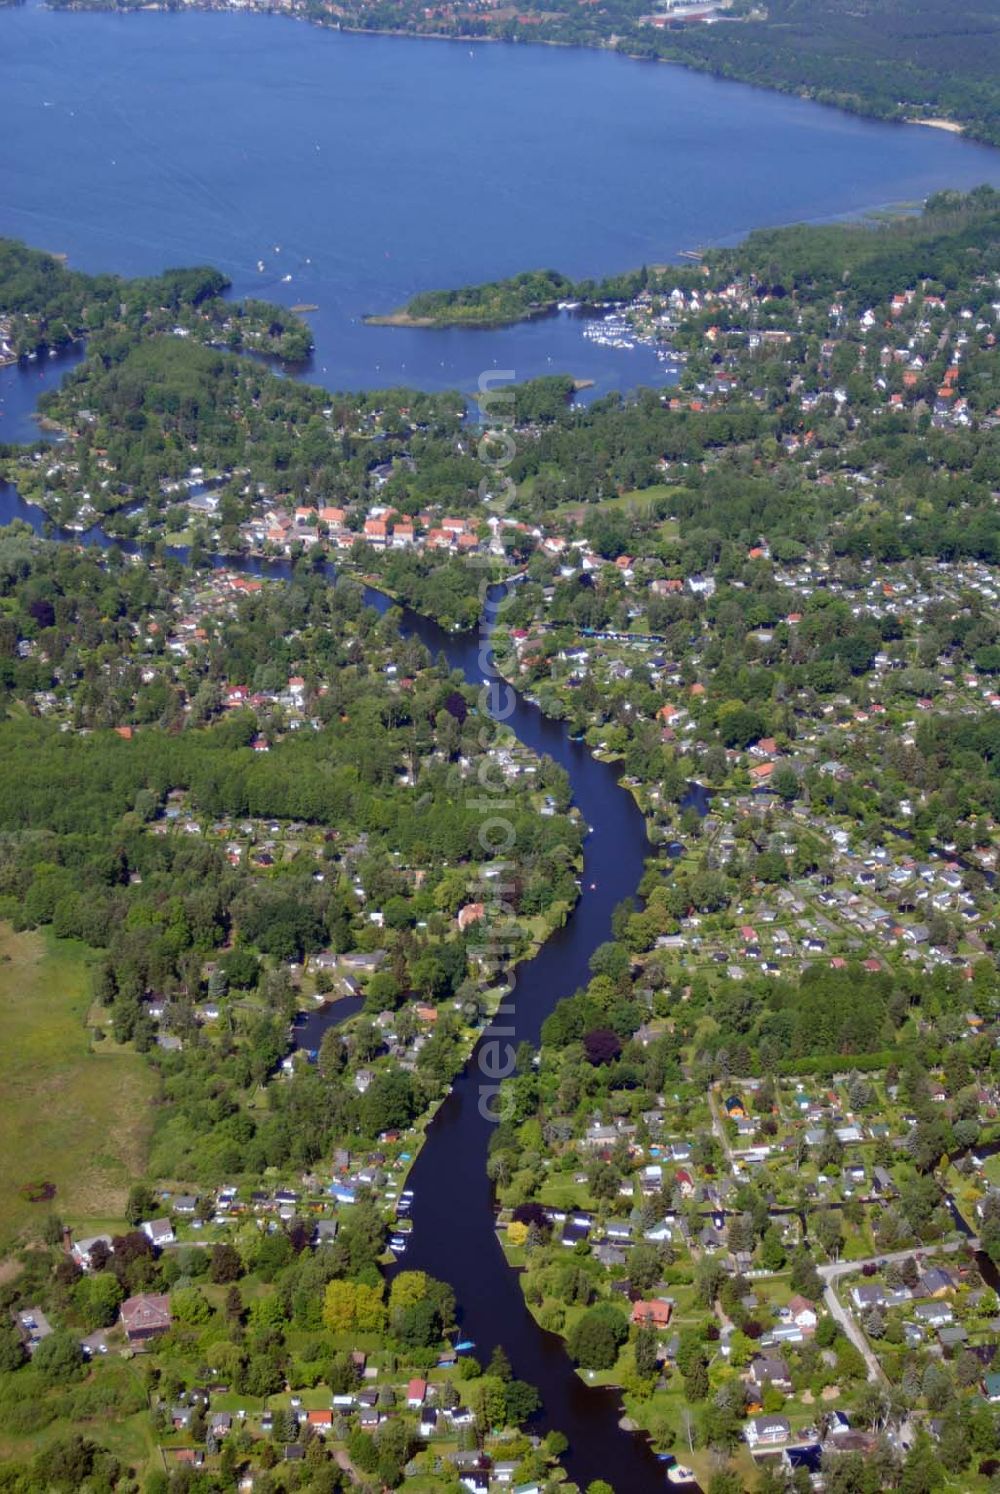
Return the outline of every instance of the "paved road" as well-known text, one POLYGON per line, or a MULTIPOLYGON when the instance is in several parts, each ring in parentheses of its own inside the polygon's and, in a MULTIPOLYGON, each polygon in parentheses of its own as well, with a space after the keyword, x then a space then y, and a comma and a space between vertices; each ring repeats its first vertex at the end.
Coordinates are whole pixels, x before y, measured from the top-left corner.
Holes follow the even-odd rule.
POLYGON ((717 1106, 716 1091, 710 1087, 708 1091, 708 1097, 714 1132, 722 1147, 728 1163, 731 1175, 735 1171, 733 1151, 717 1106))
MULTIPOLYGON (((841 1302, 837 1295, 834 1283, 840 1277, 860 1270, 864 1265, 904 1261, 920 1252, 912 1249, 884 1254, 859 1261, 840 1261, 818 1266, 816 1271, 824 1281, 824 1301, 828 1310, 847 1337, 860 1352, 866 1364, 869 1382, 888 1383, 885 1374, 857 1321, 841 1302)), ((965 1245, 977 1248, 978 1240, 974 1237, 968 1240, 950 1242, 933 1247, 934 1253, 953 1252, 965 1245)))
POLYGON ((828 1282, 824 1289, 824 1301, 827 1309, 851 1343, 857 1348, 864 1360, 869 1381, 875 1383, 886 1383, 886 1377, 861 1328, 839 1300, 832 1284, 828 1282))
POLYGON ((827 1281, 840 1276, 861 1270, 865 1265, 879 1265, 903 1261, 913 1257, 930 1254, 935 1255, 946 1252, 954 1252, 967 1245, 973 1250, 979 1249, 979 1242, 976 1236, 959 1240, 923 1246, 917 1245, 901 1251, 885 1253, 859 1260, 842 1260, 817 1266, 818 1274, 827 1281))

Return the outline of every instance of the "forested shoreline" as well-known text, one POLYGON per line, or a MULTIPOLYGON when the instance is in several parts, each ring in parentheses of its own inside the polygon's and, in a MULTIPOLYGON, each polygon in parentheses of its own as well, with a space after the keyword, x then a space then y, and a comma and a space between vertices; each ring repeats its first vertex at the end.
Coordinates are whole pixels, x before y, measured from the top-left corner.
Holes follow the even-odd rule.
POLYGON ((852 299, 880 300, 892 279, 910 279, 931 267, 944 246, 958 255, 997 232, 995 219, 985 219, 975 206, 976 199, 945 192, 931 199, 924 211, 825 227, 789 226, 753 231, 737 246, 698 253, 695 264, 642 267, 603 277, 573 280, 556 270, 527 271, 498 281, 420 292, 395 313, 381 319, 390 324, 396 315, 412 326, 505 325, 553 311, 559 303, 569 303, 586 315, 608 303, 629 302, 641 295, 663 296, 676 287, 692 290, 727 273, 751 275, 765 292, 769 285, 833 292, 847 279, 852 299))

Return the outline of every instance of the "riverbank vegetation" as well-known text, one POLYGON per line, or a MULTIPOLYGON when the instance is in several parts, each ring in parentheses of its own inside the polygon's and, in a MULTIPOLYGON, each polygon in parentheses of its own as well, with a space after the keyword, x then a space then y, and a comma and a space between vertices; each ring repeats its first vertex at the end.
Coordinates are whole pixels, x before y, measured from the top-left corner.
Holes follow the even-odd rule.
POLYGON ((503 1428, 517 1465, 547 1470, 549 1457, 512 1433, 537 1404, 530 1387, 466 1362, 456 1380, 443 1343, 455 1316, 446 1288, 404 1274, 389 1293, 381 1274, 390 1232, 403 1254, 408 1211, 399 1194, 426 1121, 469 1051, 507 967, 560 922, 575 899, 580 837, 563 771, 528 754, 478 713, 474 693, 345 582, 335 588, 305 567, 285 585, 51 545, 14 527, 0 542, 4 782, 19 785, 0 804, 0 906, 12 926, 0 947, 0 996, 8 1042, 0 1088, 4 1165, 3 1243, 11 1251, 0 1295, 15 1324, 4 1331, 0 1374, 0 1441, 19 1478, 56 1481, 67 1458, 80 1488, 99 1475, 105 1488, 160 1488, 152 1469, 207 1461, 220 1487, 286 1459, 267 1487, 284 1489, 300 1455, 317 1489, 341 1487, 332 1447, 347 1447, 353 1466, 394 1485, 417 1450, 418 1423, 432 1404, 441 1414, 442 1449, 458 1448, 465 1427, 503 1428), (480 840, 479 771, 484 762, 504 779, 506 811, 524 855, 495 917, 480 840), (354 1017, 321 1022, 311 1050, 296 1041, 298 1026, 344 996, 354 1017), (142 1374, 121 1372, 146 1330, 130 1330, 130 1300, 156 1341, 142 1374), (362 1429, 368 1407, 359 1355, 370 1364, 379 1413, 362 1429), (101 1436, 83 1436, 88 1407, 102 1410, 101 1436), (415 1404, 406 1380, 431 1380, 415 1404))
MULTIPOLYGON (((968 1015, 969 999, 995 1015, 1000 988, 992 961, 977 962, 972 989, 962 974, 941 967, 934 977, 850 958, 818 959, 803 970, 783 961, 757 974, 746 952, 721 969, 701 947, 717 942, 722 920, 686 911, 701 893, 651 863, 641 887, 645 905, 624 904, 614 913, 613 940, 595 951, 588 987, 560 1002, 543 1026, 540 1061, 526 1062, 507 1086, 507 1118, 493 1136, 489 1170, 497 1189, 500 1234, 539 1325, 562 1336, 585 1381, 620 1387, 631 1423, 696 1469, 702 1484, 768 1490, 794 1488, 772 1462, 754 1463, 760 1430, 777 1446, 804 1450, 836 1488, 864 1491, 859 1454, 880 1460, 882 1487, 907 1488, 914 1469, 933 1469, 929 1488, 946 1487, 949 1473, 986 1490, 995 1416, 978 1396, 981 1363, 995 1348, 996 1204, 980 1171, 998 1136, 993 1103, 973 1096, 997 1093, 992 1041, 968 1015), (908 1450, 897 1428, 944 1412, 956 1430, 908 1450), (954 1188, 970 1218, 982 1218, 986 1256, 974 1257, 946 1204, 954 1188), (956 1351, 942 1364, 934 1351, 936 1332, 956 1351)), ((756 877, 744 893, 743 917, 762 926, 767 914, 754 901, 756 877)))
MULTIPOLYGON (((697 266, 647 277, 619 314, 640 335, 671 348, 677 383, 583 406, 553 377, 513 391, 505 501, 478 488, 483 473, 459 398, 398 391, 343 397, 277 379, 255 360, 113 320, 48 409, 67 439, 4 452, 5 468, 48 512, 80 521, 83 499, 152 538, 188 527, 202 549, 242 545, 289 560, 287 582, 180 566, 163 545, 144 558, 61 549, 14 530, 0 544, 0 912, 21 937, 75 938, 92 951, 94 1063, 125 1053, 156 1083, 151 1136, 111 1259, 119 1290, 170 1289, 170 1319, 154 1358, 157 1441, 205 1460, 208 1478, 236 1455, 286 1489, 285 1434, 310 1441, 308 1411, 329 1414, 333 1446, 386 1482, 452 1480, 454 1420, 425 1422, 349 1382, 343 1353, 364 1354, 401 1399, 401 1375, 426 1378, 471 1411, 477 1450, 533 1414, 501 1364, 461 1372, 447 1347, 450 1310, 443 1288, 425 1283, 400 1314, 384 1281, 386 1231, 404 1257, 405 1180, 421 1130, 471 1046, 504 976, 478 939, 493 872, 479 852, 472 799, 482 768, 508 784, 520 859, 504 917, 510 959, 555 927, 573 903, 582 831, 562 770, 524 753, 443 662, 311 561, 335 548, 419 607, 468 620, 479 575, 519 573, 495 643, 503 671, 601 756, 616 759, 646 817, 655 854, 640 903, 622 905, 589 979, 544 1022, 541 1052, 521 1051, 488 1166, 529 1304, 585 1374, 621 1387, 633 1421, 720 1490, 795 1485, 754 1460, 764 1445, 813 1452, 830 1487, 864 1491, 873 1467, 884 1488, 987 1488, 997 1344, 991 1264, 998 1257, 998 194, 941 195, 919 217, 757 234, 697 266), (205 1427, 191 1396, 217 1370, 219 1414, 245 1412, 250 1443, 205 1427), (344 1027, 295 1048, 295 1014, 351 996, 344 1027)), ((56 1176, 24 1177, 24 1212, 39 1221, 9 1292, 10 1309, 53 1311, 57 1348, 12 1372, 12 1404, 117 1288, 67 1282, 61 1296, 60 1226, 91 1222, 63 1209, 56 1176)), ((517 1442, 516 1468, 550 1484, 554 1447, 517 1442)))
MULTIPOLYGON (((573 421, 620 419, 620 403, 553 422, 525 463, 520 516, 535 515, 549 538, 531 558, 496 645, 505 673, 597 751, 620 759, 659 850, 641 885, 643 903, 619 907, 586 986, 558 1004, 543 1028, 541 1054, 509 1082, 510 1125, 498 1129, 491 1155, 501 1234, 540 1325, 561 1334, 586 1380, 621 1387, 628 1417, 714 1488, 794 1489, 802 1467, 834 1489, 865 1490, 867 1465, 884 1488, 990 1488, 996 1418, 982 1366, 996 1356, 998 974, 994 626, 998 421, 995 193, 933 199, 921 219, 884 227, 777 230, 710 257, 694 279, 634 298, 629 322, 686 355, 675 391, 636 396, 633 432, 659 432, 659 492, 642 504, 648 481, 606 467, 571 489, 573 421), (692 437, 724 416, 735 423, 717 449, 666 444, 662 408, 692 437)), ((640 456, 635 441, 604 441, 608 464, 640 456)))

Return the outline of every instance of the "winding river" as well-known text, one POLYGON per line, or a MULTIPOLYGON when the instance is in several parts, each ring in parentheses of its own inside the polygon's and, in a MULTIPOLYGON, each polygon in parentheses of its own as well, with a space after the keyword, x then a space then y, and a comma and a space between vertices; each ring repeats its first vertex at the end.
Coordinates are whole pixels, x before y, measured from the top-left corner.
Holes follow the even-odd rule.
MULTIPOLYGON (((406 1269, 422 1269, 452 1285, 460 1307, 463 1334, 475 1341, 477 1355, 484 1360, 502 1343, 518 1377, 537 1385, 543 1400, 542 1424, 563 1431, 571 1442, 565 1465, 583 1488, 594 1478, 609 1478, 621 1494, 665 1488, 664 1468, 644 1440, 620 1429, 621 1405, 615 1392, 587 1387, 572 1369, 561 1339, 540 1329, 525 1306, 515 1272, 507 1266, 495 1234, 493 1198, 485 1167, 492 1125, 480 1112, 480 1050, 495 1034, 491 1024, 428 1129, 425 1145, 411 1174, 413 1230, 405 1258, 406 1269)), ((504 1043, 538 1043, 541 1025, 558 1000, 587 982, 592 951, 610 936, 611 911, 619 901, 635 892, 650 848, 642 815, 630 794, 618 784, 618 769, 595 759, 583 744, 570 739, 566 725, 549 720, 531 703, 516 695, 513 712, 504 721, 525 745, 558 761, 569 773, 574 801, 592 830, 585 842, 581 897, 569 918, 532 959, 521 964, 497 1034, 504 1043)), ((472 685, 484 683, 480 631, 452 634, 425 617, 403 608, 402 632, 419 637, 434 657, 441 651, 472 685)), ((0 524, 20 518, 39 533, 51 533, 40 510, 24 502, 12 486, 0 483, 0 524)), ((38 391, 38 374, 10 369, 0 379, 13 418, 38 391)), ((218 563, 280 578, 291 575, 287 563, 229 559, 218 563)), ((57 539, 105 548, 117 543, 97 526, 83 535, 56 532, 57 539)), ((394 603, 382 593, 366 587, 365 602, 383 612, 394 603)))
MULTIPOLYGON (((432 333, 362 326, 362 312, 385 309, 434 284, 456 285, 547 263, 579 276, 669 259, 694 246, 733 241, 751 226, 854 215, 942 188, 1000 181, 997 153, 937 131, 886 125, 692 74, 576 49, 447 46, 415 40, 316 33, 274 15, 58 15, 31 1, 0 13, 8 85, 6 150, 0 151, 0 231, 67 254, 76 268, 149 275, 175 263, 211 262, 231 275, 235 292, 314 305, 315 381, 335 390, 405 383, 428 389, 474 387, 483 368, 513 369, 518 380, 559 369, 594 379, 595 394, 668 379, 650 348, 623 351, 583 339, 580 322, 568 315, 486 333, 460 328, 432 333)), ((413 1232, 404 1262, 451 1282, 479 1357, 503 1343, 518 1376, 538 1386, 545 1406, 540 1422, 569 1436, 568 1471, 583 1486, 601 1476, 623 1494, 665 1488, 665 1472, 646 1442, 619 1429, 620 1403, 613 1392, 589 1388, 573 1371, 560 1339, 537 1327, 497 1243, 486 1161, 491 1125, 480 1113, 480 1052, 488 1031, 435 1118, 413 1172, 413 1232)), ((638 883, 649 848, 641 813, 610 767, 520 697, 507 722, 523 743, 567 769, 575 802, 592 831, 585 844, 582 894, 572 916, 518 972, 501 1041, 537 1043, 542 1022, 558 1000, 587 981, 590 955, 609 936, 611 911, 638 883)), ((78 360, 79 353, 0 373, 0 441, 31 440, 36 399, 78 360)), ((480 684, 479 634, 455 635, 406 610, 401 626, 480 684)), ((17 518, 46 533, 43 515, 0 484, 0 523, 17 518)), ((106 547, 112 541, 97 529, 59 538, 106 547)), ((246 569, 281 578, 289 566, 247 561, 246 569)), ((385 611, 389 599, 369 590, 367 602, 385 611)))

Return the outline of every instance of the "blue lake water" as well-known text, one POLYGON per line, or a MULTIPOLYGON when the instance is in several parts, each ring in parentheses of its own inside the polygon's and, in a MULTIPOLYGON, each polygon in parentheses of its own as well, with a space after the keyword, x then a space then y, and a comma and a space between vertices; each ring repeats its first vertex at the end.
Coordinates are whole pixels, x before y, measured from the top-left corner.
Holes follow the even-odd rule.
POLYGON ((86 15, 50 13, 34 4, 0 12, 6 108, 0 159, 0 231, 68 255, 78 268, 143 274, 181 263, 215 263, 232 277, 237 291, 317 304, 315 378, 340 389, 409 381, 427 387, 473 387, 481 369, 510 368, 521 378, 558 368, 595 379, 600 390, 666 378, 650 349, 623 352, 588 344, 571 316, 497 332, 373 330, 360 324, 362 313, 392 308, 420 288, 458 284, 542 265, 592 275, 674 257, 686 248, 733 240, 754 226, 839 216, 920 198, 941 187, 1000 181, 1000 154, 938 131, 864 121, 818 106, 660 65, 578 50, 342 35, 275 17, 221 14, 86 15))

